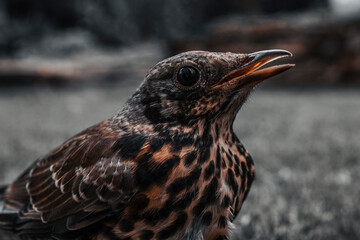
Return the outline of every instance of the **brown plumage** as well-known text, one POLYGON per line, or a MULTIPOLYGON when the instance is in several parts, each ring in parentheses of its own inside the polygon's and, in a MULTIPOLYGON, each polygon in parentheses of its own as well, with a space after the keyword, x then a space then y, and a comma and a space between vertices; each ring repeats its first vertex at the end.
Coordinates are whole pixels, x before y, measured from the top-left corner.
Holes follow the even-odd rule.
POLYGON ((254 86, 265 79, 288 69, 294 65, 287 64, 256 70, 266 63, 292 54, 282 49, 249 54, 215 53, 199 51, 182 53, 159 63, 150 71, 137 91, 126 103, 122 110, 112 118, 89 128, 71 138, 58 148, 38 160, 14 182, 0 192, 0 228, 8 234, 24 239, 206 239, 227 239, 232 222, 237 215, 255 177, 253 161, 232 130, 232 124, 236 114, 254 86))

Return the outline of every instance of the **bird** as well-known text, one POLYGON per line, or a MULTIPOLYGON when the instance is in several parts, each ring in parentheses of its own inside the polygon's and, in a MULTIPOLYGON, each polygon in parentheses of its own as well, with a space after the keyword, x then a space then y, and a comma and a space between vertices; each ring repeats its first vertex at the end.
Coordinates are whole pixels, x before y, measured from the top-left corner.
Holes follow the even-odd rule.
POLYGON ((212 240, 229 239, 234 220, 237 216, 255 178, 254 163, 250 155, 233 131, 233 122, 238 112, 256 85, 264 80, 291 68, 295 64, 283 64, 264 67, 267 63, 280 58, 293 56, 289 51, 276 49, 245 54, 226 52, 192 51, 184 52, 161 61, 150 70, 137 90, 125 103, 121 110, 112 117, 80 132, 46 155, 38 159, 13 182, 0 188, 0 227, 2 236, 9 234, 16 239, 106 239, 137 240, 154 239, 195 240, 199 239, 212 240))

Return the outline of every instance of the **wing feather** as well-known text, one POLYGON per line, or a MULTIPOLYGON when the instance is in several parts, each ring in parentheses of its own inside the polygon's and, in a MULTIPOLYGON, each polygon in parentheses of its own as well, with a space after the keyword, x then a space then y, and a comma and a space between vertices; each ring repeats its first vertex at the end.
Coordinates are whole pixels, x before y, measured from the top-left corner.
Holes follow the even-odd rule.
MULTIPOLYGON (((38 161, 24 173, 22 177, 8 188, 8 194, 5 194, 5 200, 23 206, 21 218, 37 220, 41 219, 43 223, 52 223, 58 226, 57 222, 61 222, 66 219, 67 230, 77 230, 88 226, 104 218, 113 208, 121 208, 134 194, 137 190, 135 186, 133 174, 136 164, 133 160, 122 158, 121 153, 122 149, 116 145, 123 136, 120 131, 113 131, 109 126, 110 121, 105 121, 80 133, 67 141, 61 146, 48 155, 38 161), (21 194, 21 200, 14 197, 21 194)), ((136 137, 144 145, 144 138, 139 138, 138 133, 136 137)), ((125 136, 130 139, 129 134, 125 136)))

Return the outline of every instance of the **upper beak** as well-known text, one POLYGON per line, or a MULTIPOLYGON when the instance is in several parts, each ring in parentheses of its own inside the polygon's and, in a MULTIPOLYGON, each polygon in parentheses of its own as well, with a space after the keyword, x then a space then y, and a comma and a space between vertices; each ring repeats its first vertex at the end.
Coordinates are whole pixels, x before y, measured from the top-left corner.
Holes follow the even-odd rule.
POLYGON ((287 64, 277 65, 265 68, 259 69, 259 68, 272 61, 285 57, 291 57, 292 55, 289 51, 283 50, 266 50, 252 53, 247 56, 242 65, 237 69, 224 76, 214 87, 215 88, 221 87, 227 85, 233 85, 239 87, 246 85, 255 85, 260 82, 264 80, 287 70, 296 65, 294 64, 287 64))

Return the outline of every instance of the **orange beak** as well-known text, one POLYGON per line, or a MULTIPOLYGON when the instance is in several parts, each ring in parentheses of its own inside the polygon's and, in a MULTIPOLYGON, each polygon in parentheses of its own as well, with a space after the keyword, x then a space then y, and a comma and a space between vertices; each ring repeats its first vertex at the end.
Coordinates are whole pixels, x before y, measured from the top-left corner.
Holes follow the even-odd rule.
POLYGON ((265 68, 260 68, 268 63, 281 58, 287 57, 291 57, 292 55, 289 51, 283 50, 268 50, 266 51, 261 51, 252 53, 248 55, 243 64, 240 68, 233 71, 223 77, 213 88, 236 86, 236 89, 240 88, 246 85, 255 85, 264 80, 292 68, 296 64, 287 64, 277 65, 265 68))

